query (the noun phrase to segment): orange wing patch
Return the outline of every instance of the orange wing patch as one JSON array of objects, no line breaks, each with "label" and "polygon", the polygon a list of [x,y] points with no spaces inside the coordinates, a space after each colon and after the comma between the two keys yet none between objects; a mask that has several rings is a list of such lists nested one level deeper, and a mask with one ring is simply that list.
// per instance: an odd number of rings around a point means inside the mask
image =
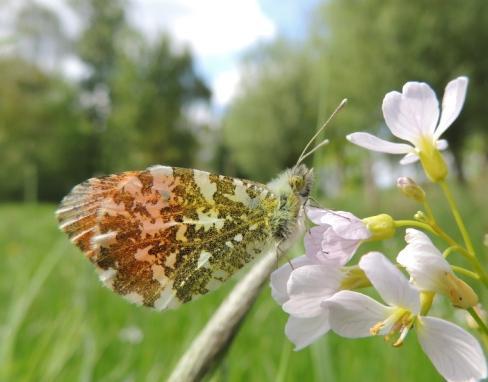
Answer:
[{"label": "orange wing patch", "polygon": [[63,200],[57,214],[61,227],[71,239],[99,269],[100,277],[104,284],[131,301],[160,309],[175,307],[215,288],[258,254],[275,243],[272,232],[271,222],[279,207],[279,201],[265,186],[255,183],[207,173],[202,171],[161,166],[155,166],[145,171],[131,172],[91,179],[77,186]]}]

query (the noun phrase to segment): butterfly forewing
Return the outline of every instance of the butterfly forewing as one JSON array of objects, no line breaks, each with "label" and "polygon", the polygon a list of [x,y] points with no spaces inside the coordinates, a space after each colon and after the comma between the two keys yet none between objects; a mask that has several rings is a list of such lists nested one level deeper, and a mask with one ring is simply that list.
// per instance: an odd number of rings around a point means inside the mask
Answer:
[{"label": "butterfly forewing", "polygon": [[279,200],[266,186],[256,183],[208,173],[203,171],[162,166],[154,166],[145,171],[131,172],[91,179],[77,186],[66,196],[57,212],[60,226],[97,267],[103,282],[108,286],[131,301],[160,309],[176,307],[214,289],[261,252],[276,244],[272,230],[272,220],[279,208]]}]

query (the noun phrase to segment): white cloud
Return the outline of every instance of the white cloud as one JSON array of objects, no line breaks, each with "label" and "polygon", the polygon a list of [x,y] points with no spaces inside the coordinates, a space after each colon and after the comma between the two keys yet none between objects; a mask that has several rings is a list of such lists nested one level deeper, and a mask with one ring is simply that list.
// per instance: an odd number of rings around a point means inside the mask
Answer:
[{"label": "white cloud", "polygon": [[215,102],[218,107],[225,107],[234,97],[237,93],[239,88],[241,78],[241,74],[240,70],[236,67],[227,70],[222,72],[217,75],[212,84],[213,92],[213,98]]},{"label": "white cloud", "polygon": [[193,0],[141,0],[133,3],[133,11],[132,21],[146,31],[150,36],[159,31],[169,31],[178,41],[189,44],[198,56],[215,56],[236,53],[250,46],[255,42],[262,39],[269,39],[275,36],[277,30],[276,26],[262,11],[257,0],[207,0],[203,1]]},{"label": "white cloud", "polygon": [[265,15],[260,7],[258,0],[152,0],[139,0],[132,3],[131,21],[145,32],[147,36],[154,37],[161,32],[168,31],[177,42],[191,47],[201,68],[205,70],[205,76],[209,78],[213,94],[213,100],[218,108],[224,108],[236,94],[239,85],[240,75],[238,67],[239,55],[258,41],[269,40],[275,37],[277,33],[277,27],[273,21]]}]

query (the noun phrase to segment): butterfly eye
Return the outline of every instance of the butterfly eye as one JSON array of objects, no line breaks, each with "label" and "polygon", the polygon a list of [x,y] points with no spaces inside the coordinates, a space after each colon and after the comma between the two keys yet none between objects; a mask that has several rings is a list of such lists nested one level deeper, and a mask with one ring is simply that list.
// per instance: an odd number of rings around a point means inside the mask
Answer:
[{"label": "butterfly eye", "polygon": [[300,191],[304,186],[304,182],[305,184],[304,178],[300,176],[293,176],[290,181],[291,188],[297,191]]}]

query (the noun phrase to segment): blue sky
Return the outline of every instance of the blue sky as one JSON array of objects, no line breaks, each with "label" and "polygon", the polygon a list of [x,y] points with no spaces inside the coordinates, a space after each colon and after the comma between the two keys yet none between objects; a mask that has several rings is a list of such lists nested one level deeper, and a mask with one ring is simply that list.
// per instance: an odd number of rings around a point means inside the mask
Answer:
[{"label": "blue sky", "polygon": [[320,0],[267,0],[259,0],[259,4],[261,5],[263,11],[277,26],[280,33],[290,38],[301,38],[307,31],[310,14],[313,10],[320,2]]}]

